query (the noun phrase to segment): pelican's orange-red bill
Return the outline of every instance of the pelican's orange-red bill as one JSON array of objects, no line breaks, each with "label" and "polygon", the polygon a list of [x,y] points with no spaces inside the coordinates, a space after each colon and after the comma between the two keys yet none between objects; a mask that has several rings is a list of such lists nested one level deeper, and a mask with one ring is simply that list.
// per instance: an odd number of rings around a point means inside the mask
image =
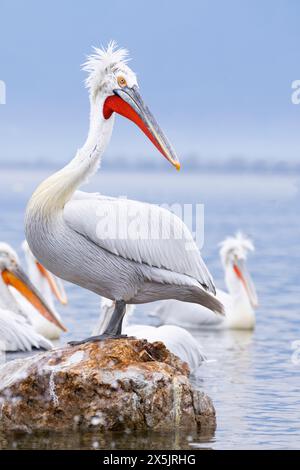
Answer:
[{"label": "pelican's orange-red bill", "polygon": [[236,264],[234,264],[233,267],[235,273],[242,283],[249,298],[250,302],[255,309],[258,306],[257,297],[255,289],[249,274],[248,274],[246,269],[245,266],[241,268]]},{"label": "pelican's orange-red bill", "polygon": [[59,302],[63,305],[67,305],[67,298],[64,289],[60,290],[56,280],[55,276],[46,269],[41,263],[37,262],[36,263],[37,267],[42,275],[47,281],[50,287],[52,292]]},{"label": "pelican's orange-red bill", "polygon": [[2,273],[2,277],[5,283],[13,287],[21,293],[41,314],[45,318],[52,323],[65,332],[67,331],[63,324],[59,321],[55,315],[47,305],[29,279],[25,273],[18,266],[13,270],[4,270]]}]

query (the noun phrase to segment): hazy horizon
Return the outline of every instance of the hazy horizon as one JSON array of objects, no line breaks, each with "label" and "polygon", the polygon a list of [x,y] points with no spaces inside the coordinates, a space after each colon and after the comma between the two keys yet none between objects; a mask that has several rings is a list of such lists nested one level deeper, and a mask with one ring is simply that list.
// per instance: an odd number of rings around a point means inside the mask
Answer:
[{"label": "hazy horizon", "polygon": [[[0,105],[0,161],[18,161],[22,159],[32,162],[40,159],[50,162],[64,163],[70,159],[84,142],[88,126],[89,101],[83,82],[85,75],[79,68],[93,45],[107,44],[112,37],[122,46],[128,48],[132,59],[130,66],[137,72],[142,95],[176,149],[179,156],[194,154],[205,160],[220,160],[236,157],[248,160],[262,159],[270,161],[299,160],[300,137],[299,133],[300,107],[291,103],[291,83],[300,77],[299,26],[300,4],[294,0],[283,2],[279,0],[261,2],[257,0],[199,1],[180,2],[154,1],[146,5],[134,0],[111,4],[95,0],[88,0],[83,3],[28,0],[23,3],[16,0],[1,0],[0,13],[2,21],[0,33],[0,79],[6,83],[7,92],[6,105]],[[149,161],[160,159],[156,151],[137,128],[127,121],[118,117],[110,146],[105,158],[121,155],[134,162],[146,155]]]}]

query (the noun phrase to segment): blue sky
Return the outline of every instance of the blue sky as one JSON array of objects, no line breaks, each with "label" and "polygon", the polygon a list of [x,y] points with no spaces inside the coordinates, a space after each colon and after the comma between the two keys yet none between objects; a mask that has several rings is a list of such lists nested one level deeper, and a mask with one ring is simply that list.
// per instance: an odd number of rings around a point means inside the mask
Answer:
[{"label": "blue sky", "polygon": [[[156,0],[145,2],[133,0],[111,2],[99,0],[72,1],[0,0],[0,79],[7,83],[7,105],[0,105],[0,160],[34,160],[38,158],[63,163],[69,160],[84,141],[88,124],[88,97],[83,85],[84,75],[79,66],[94,45],[106,44],[111,38],[128,48],[132,57],[131,66],[137,73],[143,96],[180,155],[195,153],[202,159],[235,157],[299,160],[300,142],[300,106],[291,104],[291,82],[300,78],[300,3],[296,0],[188,0],[184,1]],[[142,158],[149,154],[158,156],[137,128],[119,117],[106,158],[118,155],[134,158]]]}]

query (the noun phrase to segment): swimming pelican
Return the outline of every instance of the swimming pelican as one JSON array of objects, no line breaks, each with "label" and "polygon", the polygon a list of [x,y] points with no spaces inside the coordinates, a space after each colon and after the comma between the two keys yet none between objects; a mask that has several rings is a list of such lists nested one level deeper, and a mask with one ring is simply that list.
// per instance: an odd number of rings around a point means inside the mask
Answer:
[{"label": "swimming pelican", "polygon": [[[26,237],[31,250],[37,259],[50,271],[59,277],[115,301],[115,310],[104,334],[83,341],[93,341],[112,337],[117,338],[121,336],[122,320],[128,303],[143,303],[169,298],[199,303],[217,312],[222,312],[222,304],[214,297],[215,291],[214,284],[188,229],[181,220],[163,208],[141,202],[83,193],[76,194],[76,189],[88,179],[99,167],[101,157],[107,146],[113,129],[115,112],[136,123],[167,160],[179,169],[180,165],[174,151],[139,94],[136,76],[127,64],[127,50],[117,48],[111,42],[106,50],[95,49],[95,53],[89,57],[84,67],[89,74],[86,82],[90,96],[90,128],[86,142],[69,164],[43,182],[34,193],[28,204],[25,220]],[[151,237],[152,229],[163,228],[161,237]]]},{"label": "swimming pelican", "polygon": [[246,268],[246,260],[249,251],[254,251],[254,246],[251,240],[245,237],[240,232],[234,237],[227,237],[220,245],[220,256],[225,272],[225,282],[228,289],[228,293],[217,289],[217,297],[225,308],[225,316],[221,318],[211,314],[209,310],[199,305],[183,303],[171,300],[160,302],[152,315],[158,316],[163,323],[171,323],[189,328],[207,328],[222,329],[226,328],[247,330],[255,328],[255,310],[258,305],[258,301],[256,291],[251,278]]},{"label": "swimming pelican", "polygon": [[[62,281],[44,268],[35,258],[30,249],[26,240],[22,244],[22,249],[24,253],[27,264],[27,269],[28,275],[32,283],[37,289],[58,320],[61,321],[61,317],[55,308],[54,295],[62,305],[67,305],[67,298]],[[59,339],[62,331],[55,325],[40,315],[38,311],[22,296],[15,290],[14,294],[21,305],[23,310],[27,315],[32,325],[36,331],[45,337],[51,340]]]},{"label": "swimming pelican", "polygon": [[[160,341],[164,343],[167,349],[189,365],[191,373],[194,374],[202,363],[206,361],[206,357],[196,339],[185,329],[174,325],[165,325],[157,327],[143,324],[128,324],[128,320],[133,315],[135,305],[128,305],[123,322],[123,330],[126,335],[148,340],[150,342]],[[101,335],[104,331],[114,311],[114,302],[108,299],[102,298],[101,303],[101,311],[99,320],[92,334],[95,335]]]},{"label": "swimming pelican", "polygon": [[37,348],[50,349],[52,346],[50,342],[37,333],[34,330],[21,306],[18,304],[9,287],[11,286],[18,290],[24,297],[28,299],[42,315],[50,321],[54,321],[59,327],[64,328],[56,319],[53,313],[32,284],[20,265],[18,257],[14,250],[10,246],[5,243],[0,243],[0,343],[0,349],[8,351],[30,351],[33,347]]}]

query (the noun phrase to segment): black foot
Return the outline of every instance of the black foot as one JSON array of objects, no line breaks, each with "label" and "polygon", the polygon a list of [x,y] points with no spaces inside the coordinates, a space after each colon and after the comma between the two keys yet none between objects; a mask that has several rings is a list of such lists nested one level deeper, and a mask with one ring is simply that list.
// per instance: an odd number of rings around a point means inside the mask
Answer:
[{"label": "black foot", "polygon": [[115,335],[111,334],[107,334],[103,333],[105,334],[90,337],[83,340],[77,341],[71,341],[67,343],[71,346],[75,346],[83,344],[90,342],[94,342],[103,341],[109,339],[133,339],[137,339],[136,338],[132,336],[128,336],[125,334]]}]

